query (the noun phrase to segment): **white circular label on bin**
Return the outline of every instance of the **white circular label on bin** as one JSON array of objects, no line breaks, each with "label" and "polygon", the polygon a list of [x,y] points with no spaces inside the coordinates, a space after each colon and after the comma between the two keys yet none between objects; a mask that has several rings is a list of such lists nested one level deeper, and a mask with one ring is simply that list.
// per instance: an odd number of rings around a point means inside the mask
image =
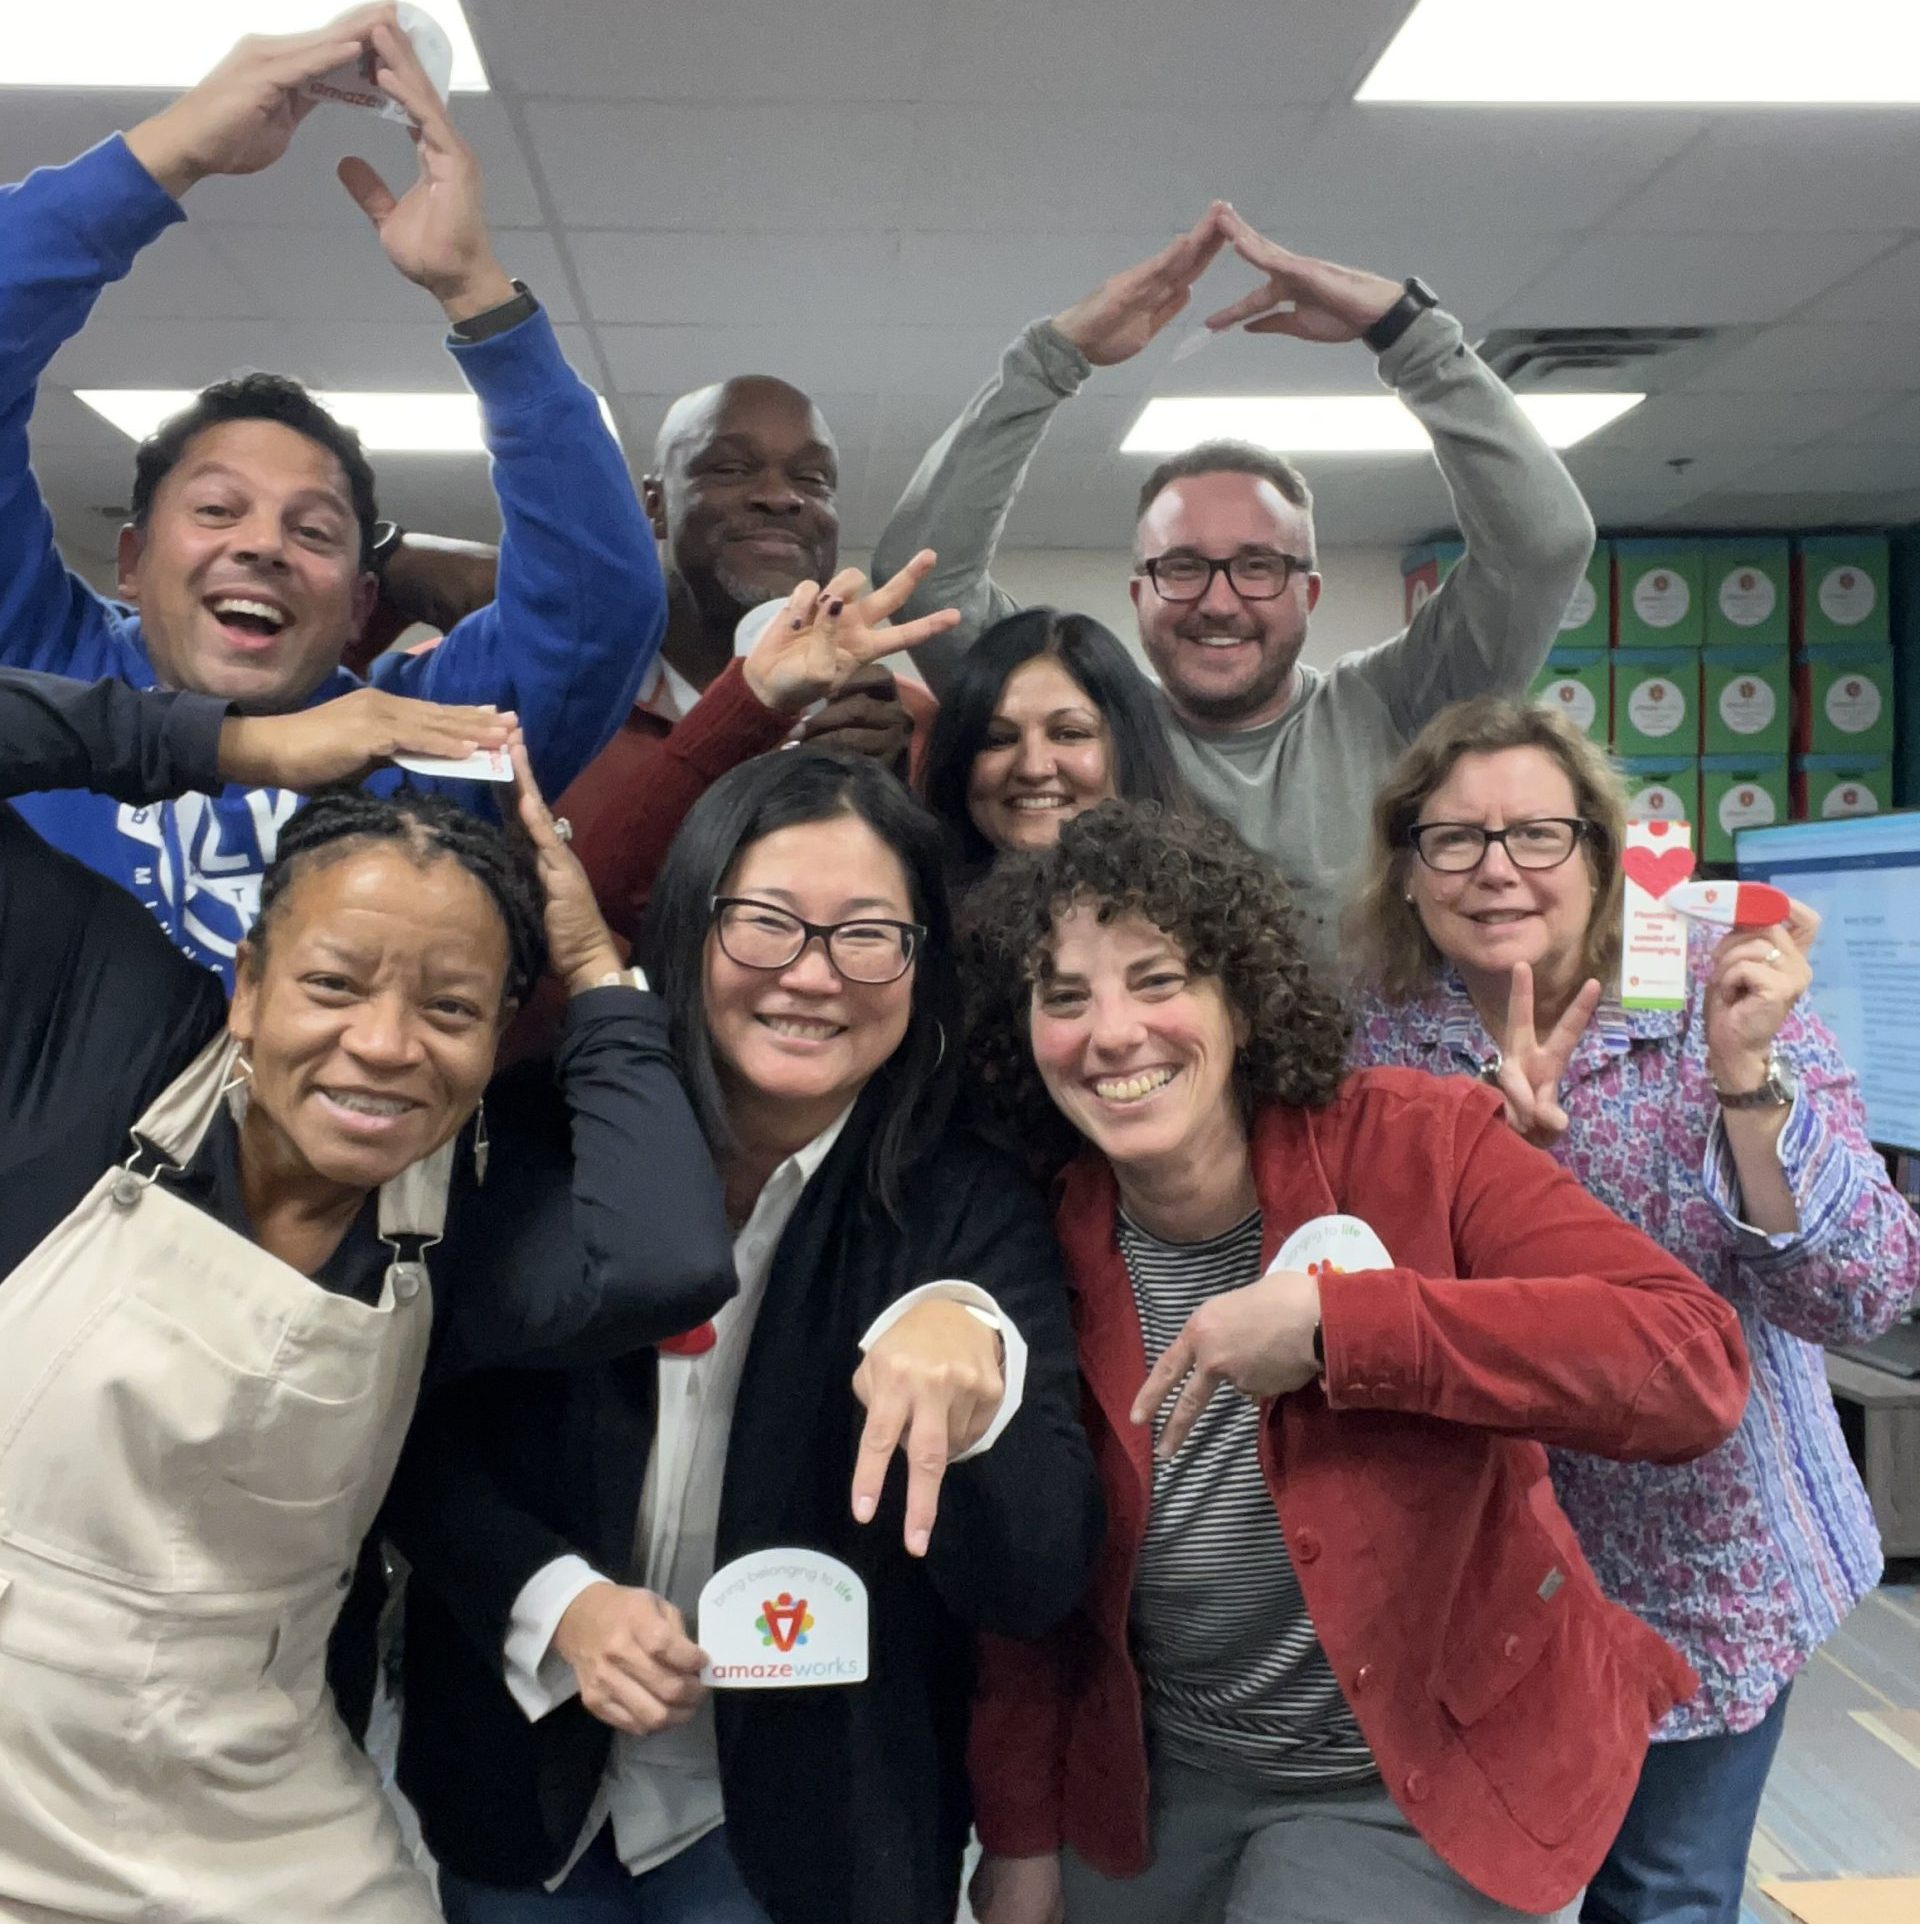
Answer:
[{"label": "white circular label on bin", "polygon": [[1843,673],[1837,676],[1827,691],[1825,705],[1828,720],[1838,730],[1845,733],[1865,733],[1879,722],[1882,710],[1882,695],[1877,682],[1868,676]]},{"label": "white circular label on bin", "polygon": [[1690,593],[1685,577],[1669,569],[1657,568],[1641,576],[1634,586],[1632,600],[1635,611],[1641,622],[1649,628],[1662,629],[1674,627],[1685,619],[1690,609]]},{"label": "white circular label on bin", "polygon": [[1720,827],[1730,836],[1736,829],[1770,825],[1777,819],[1777,809],[1774,797],[1765,787],[1757,783],[1734,783],[1721,799],[1718,809]]},{"label": "white circular label on bin", "polygon": [[1729,623],[1742,628],[1761,626],[1773,615],[1778,597],[1772,579],[1762,570],[1750,568],[1734,568],[1720,582],[1718,598],[1721,613]]},{"label": "white circular label on bin", "polygon": [[1577,679],[1566,677],[1550,682],[1541,692],[1540,701],[1562,715],[1581,733],[1591,733],[1597,714],[1597,702],[1591,689]]},{"label": "white circular label on bin", "polygon": [[1630,798],[1627,811],[1629,819],[1635,821],[1685,821],[1685,810],[1678,792],[1665,785],[1655,783],[1641,789]]},{"label": "white circular label on bin", "polygon": [[1857,567],[1841,566],[1830,570],[1821,580],[1817,593],[1820,610],[1836,626],[1855,626],[1867,620],[1873,614],[1877,601],[1877,592],[1872,576]]},{"label": "white circular label on bin", "polygon": [[1628,713],[1634,729],[1645,737],[1660,738],[1675,733],[1686,720],[1687,703],[1679,684],[1665,676],[1652,676],[1633,689],[1628,699]]},{"label": "white circular label on bin", "polygon": [[1597,604],[1596,592],[1590,579],[1583,577],[1576,587],[1560,622],[1561,631],[1583,628],[1593,617]]},{"label": "white circular label on bin", "polygon": [[1822,815],[1827,818],[1874,814],[1879,812],[1879,802],[1873,791],[1859,781],[1847,780],[1836,784],[1826,797],[1822,805]]},{"label": "white circular label on bin", "polygon": [[1763,678],[1756,676],[1735,676],[1721,692],[1718,705],[1721,719],[1732,732],[1745,735],[1762,733],[1773,723],[1779,708],[1774,688]]}]

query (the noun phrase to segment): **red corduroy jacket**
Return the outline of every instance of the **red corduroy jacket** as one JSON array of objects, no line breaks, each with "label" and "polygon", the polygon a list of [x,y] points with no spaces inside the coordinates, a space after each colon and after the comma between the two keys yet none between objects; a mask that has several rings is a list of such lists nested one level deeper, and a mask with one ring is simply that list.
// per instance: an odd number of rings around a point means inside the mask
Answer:
[{"label": "red corduroy jacket", "polygon": [[[1633,1793],[1651,1727],[1697,1684],[1684,1660],[1598,1588],[1549,1484],[1544,1444],[1624,1458],[1679,1462],[1712,1449],[1735,1428],[1747,1395],[1747,1358],[1733,1308],[1511,1130],[1494,1092],[1465,1079],[1380,1068],[1353,1074],[1327,1108],[1264,1110],[1251,1139],[1266,1262],[1303,1222],[1338,1211],[1366,1219],[1398,1266],[1330,1277],[1321,1284],[1325,1380],[1267,1404],[1261,1434],[1263,1468],[1316,1631],[1395,1801],[1435,1852],[1483,1893],[1538,1913],[1566,1904],[1603,1859]],[[1109,1164],[1089,1153],[1064,1174],[1056,1216],[1073,1286],[1085,1414],[1109,1509],[1107,1540],[1082,1611],[1042,1644],[987,1639],[971,1748],[978,1826],[989,1851],[1034,1856],[1068,1845],[1107,1876],[1136,1875],[1149,1861],[1147,1758],[1127,1614],[1151,1496],[1150,1433],[1128,1419],[1148,1363],[1115,1228],[1116,1188]]]}]

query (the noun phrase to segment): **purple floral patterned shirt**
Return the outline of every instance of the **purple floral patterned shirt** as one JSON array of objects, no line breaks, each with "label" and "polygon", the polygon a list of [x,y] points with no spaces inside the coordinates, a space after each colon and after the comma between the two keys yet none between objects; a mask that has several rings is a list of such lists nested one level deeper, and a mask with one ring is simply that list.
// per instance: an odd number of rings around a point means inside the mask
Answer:
[{"label": "purple floral patterned shirt", "polygon": [[[1654,1733],[1660,1741],[1748,1730],[1882,1572],[1879,1535],[1835,1416],[1820,1345],[1865,1342],[1889,1328],[1920,1285],[1920,1219],[1894,1189],[1867,1138],[1857,1084],[1826,1027],[1804,1007],[1790,1012],[1776,1045],[1800,1086],[1779,1150],[1800,1214],[1798,1231],[1772,1237],[1740,1222],[1738,1184],[1707,1071],[1702,1006],[1708,943],[1695,940],[1691,997],[1684,1011],[1628,1012],[1606,1000],[1574,1052],[1561,1098],[1572,1125],[1553,1153],[1593,1194],[1684,1262],[1738,1308],[1752,1363],[1752,1390],[1740,1427],[1723,1446],[1685,1466],[1619,1463],[1567,1451],[1551,1451],[1553,1483],[1604,1589],[1676,1646],[1701,1675],[1701,1689]],[[1452,975],[1423,997],[1398,1006],[1370,996],[1356,1006],[1355,1061],[1478,1075],[1498,1053],[1462,985]]]}]

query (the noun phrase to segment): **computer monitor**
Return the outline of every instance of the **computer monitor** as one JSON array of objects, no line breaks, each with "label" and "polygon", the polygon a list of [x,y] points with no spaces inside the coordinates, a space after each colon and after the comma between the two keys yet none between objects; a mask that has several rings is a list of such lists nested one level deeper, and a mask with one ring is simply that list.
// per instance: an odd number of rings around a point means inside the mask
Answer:
[{"label": "computer monitor", "polygon": [[1844,1057],[1859,1077],[1872,1138],[1882,1145],[1920,1155],[1920,809],[1873,816],[1835,819],[1737,831],[1735,861],[1741,878],[1771,882],[1817,909],[1823,920],[1814,952],[1812,1004],[1837,1037]]}]

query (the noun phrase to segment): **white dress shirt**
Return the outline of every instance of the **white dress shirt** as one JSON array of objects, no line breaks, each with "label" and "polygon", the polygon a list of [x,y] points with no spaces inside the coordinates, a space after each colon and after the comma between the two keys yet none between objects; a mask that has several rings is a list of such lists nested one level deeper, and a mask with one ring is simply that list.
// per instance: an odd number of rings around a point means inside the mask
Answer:
[{"label": "white dress shirt", "polygon": [[[774,1169],[733,1245],[739,1291],[714,1317],[715,1345],[698,1356],[660,1355],[655,1440],[643,1485],[635,1545],[647,1589],[675,1604],[692,1623],[702,1589],[715,1569],[717,1530],[728,1444],[736,1398],[777,1247],[806,1185],[825,1161],[844,1126],[850,1110]],[[723,1822],[716,1735],[710,1694],[690,1722],[639,1739],[617,1732],[602,1788],[569,1863],[548,1887],[559,1884],[611,1815],[621,1861],[636,1875],[667,1861]],[[607,1579],[583,1559],[569,1554],[536,1571],[516,1598],[505,1652],[507,1687],[530,1720],[537,1720],[578,1693],[576,1675],[550,1646],[561,1617],[583,1590]],[[988,1450],[1018,1411],[1024,1386],[1028,1346],[988,1293],[967,1282],[939,1281],[908,1291],[877,1318],[860,1341],[863,1352],[909,1309],[929,1298],[962,1301],[998,1330],[1004,1350],[1003,1396],[991,1426],[960,1461]]]}]

